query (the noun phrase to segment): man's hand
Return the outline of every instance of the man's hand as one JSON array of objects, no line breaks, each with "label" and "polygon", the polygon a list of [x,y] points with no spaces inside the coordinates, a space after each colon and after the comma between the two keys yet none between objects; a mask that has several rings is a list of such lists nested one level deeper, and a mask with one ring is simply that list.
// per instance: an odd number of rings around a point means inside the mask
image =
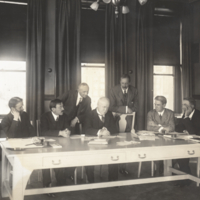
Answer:
[{"label": "man's hand", "polygon": [[73,127],[75,127],[76,123],[79,121],[77,117],[75,117],[71,122],[70,126]]},{"label": "man's hand", "polygon": [[166,131],[164,132],[167,133],[171,132],[169,128],[167,127],[163,127],[162,131]]},{"label": "man's hand", "polygon": [[99,137],[102,136],[110,136],[110,132],[106,129],[108,128],[103,127],[100,131],[99,133]]},{"label": "man's hand", "polygon": [[20,113],[18,112],[14,109],[12,109],[12,111],[14,118],[15,121],[18,121]]},{"label": "man's hand", "polygon": [[66,129],[62,131],[59,131],[59,136],[65,137],[69,137],[71,133],[68,129]]},{"label": "man's hand", "polygon": [[189,132],[187,130],[183,130],[183,134],[184,133],[188,135],[189,135]]},{"label": "man's hand", "polygon": [[127,110],[127,114],[132,114],[133,112],[131,108],[128,108]]}]

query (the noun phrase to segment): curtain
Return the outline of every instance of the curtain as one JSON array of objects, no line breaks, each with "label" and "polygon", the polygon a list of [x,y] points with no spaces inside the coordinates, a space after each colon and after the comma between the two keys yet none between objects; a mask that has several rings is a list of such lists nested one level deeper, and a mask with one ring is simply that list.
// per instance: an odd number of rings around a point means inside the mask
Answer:
[{"label": "curtain", "polygon": [[135,40],[136,50],[135,68],[136,74],[135,72],[136,85],[138,92],[139,106],[137,114],[137,130],[146,129],[147,115],[147,114],[153,107],[153,62],[152,49],[153,45],[152,45],[153,23],[153,3],[149,0],[145,5],[141,6],[137,1],[136,7],[137,9],[136,28],[136,42]]},{"label": "curtain", "polygon": [[182,75],[183,93],[183,97],[188,97],[192,95],[192,71],[191,52],[191,32],[192,30],[191,23],[192,25],[190,17],[192,12],[191,11],[191,6],[189,3],[185,3],[183,6],[182,19]]},{"label": "curtain", "polygon": [[57,10],[56,17],[57,15],[56,42],[57,40],[56,49],[56,67],[55,65],[56,73],[56,96],[63,94],[67,90],[72,89],[76,89],[78,85],[81,81],[81,75],[80,77],[81,72],[80,51],[80,28],[81,6],[81,0],[57,0]]},{"label": "curtain", "polygon": [[44,69],[45,71],[44,62],[44,24],[45,4],[45,0],[28,0],[28,4],[27,35],[27,62],[26,60],[27,68],[27,111],[30,115],[30,119],[35,123],[35,120],[40,118],[41,115],[44,111]]},{"label": "curtain", "polygon": [[109,89],[120,82],[120,76],[124,73],[128,73],[127,66],[127,44],[126,23],[126,15],[122,14],[120,9],[119,12],[118,17],[116,17],[115,12],[115,8],[113,5],[109,4],[110,5],[106,5],[105,30],[105,56],[106,78],[106,94],[108,97]]}]

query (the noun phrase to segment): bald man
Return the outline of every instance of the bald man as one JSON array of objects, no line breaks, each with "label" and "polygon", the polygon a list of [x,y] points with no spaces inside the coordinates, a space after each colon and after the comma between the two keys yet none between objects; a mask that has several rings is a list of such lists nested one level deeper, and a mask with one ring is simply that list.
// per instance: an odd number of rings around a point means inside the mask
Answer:
[{"label": "bald man", "polygon": [[62,95],[58,97],[58,99],[62,100],[64,108],[64,112],[68,117],[68,118],[70,121],[71,130],[71,134],[79,134],[79,127],[77,126],[80,122],[84,127],[84,120],[86,116],[91,110],[91,99],[88,95],[89,91],[89,86],[85,83],[81,83],[78,87],[78,89],[76,90],[72,90],[68,91]]},{"label": "bald man", "polygon": [[[117,133],[117,128],[116,128],[114,119],[111,111],[108,111],[108,110],[110,103],[108,98],[103,97],[99,99],[97,106],[97,108],[91,111],[89,115],[87,116],[86,121],[85,127],[86,129],[85,134],[88,135],[97,136],[112,135]],[[108,165],[109,173],[108,180],[110,181],[114,181],[118,179],[118,165]],[[88,179],[88,180],[90,183],[94,183],[94,166],[87,166],[86,168],[86,172]]]}]

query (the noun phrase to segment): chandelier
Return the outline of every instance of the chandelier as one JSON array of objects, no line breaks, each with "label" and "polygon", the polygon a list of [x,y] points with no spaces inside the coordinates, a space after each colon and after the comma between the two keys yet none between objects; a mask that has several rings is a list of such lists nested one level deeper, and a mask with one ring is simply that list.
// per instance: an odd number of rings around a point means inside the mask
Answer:
[{"label": "chandelier", "polygon": [[[126,1],[124,0],[102,0],[103,2],[107,4],[112,3],[112,4],[115,8],[115,13],[116,17],[118,17],[119,11],[119,7],[122,7],[122,14],[126,14],[129,13],[129,9],[127,5],[126,6]],[[98,9],[100,0],[97,0],[97,1],[93,3],[90,5],[91,9],[95,10],[96,12]],[[141,5],[144,5],[147,1],[148,0],[138,0]]]}]

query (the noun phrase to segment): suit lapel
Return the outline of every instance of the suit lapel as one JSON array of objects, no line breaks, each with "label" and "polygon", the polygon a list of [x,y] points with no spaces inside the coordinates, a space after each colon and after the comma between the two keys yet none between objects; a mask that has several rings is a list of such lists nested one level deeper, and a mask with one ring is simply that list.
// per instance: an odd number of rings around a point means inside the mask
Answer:
[{"label": "suit lapel", "polygon": [[133,93],[129,85],[128,90],[128,97],[127,104],[130,103],[133,96],[132,97]]},{"label": "suit lapel", "polygon": [[124,103],[124,99],[122,90],[120,85],[119,84],[118,91],[119,97],[122,103]]},{"label": "suit lapel", "polygon": [[101,121],[97,112],[97,109],[95,109],[95,121],[98,121],[98,127],[102,127],[103,126],[103,122]]},{"label": "suit lapel", "polygon": [[73,95],[73,106],[76,106],[76,103],[78,95],[78,91],[76,89]]}]

